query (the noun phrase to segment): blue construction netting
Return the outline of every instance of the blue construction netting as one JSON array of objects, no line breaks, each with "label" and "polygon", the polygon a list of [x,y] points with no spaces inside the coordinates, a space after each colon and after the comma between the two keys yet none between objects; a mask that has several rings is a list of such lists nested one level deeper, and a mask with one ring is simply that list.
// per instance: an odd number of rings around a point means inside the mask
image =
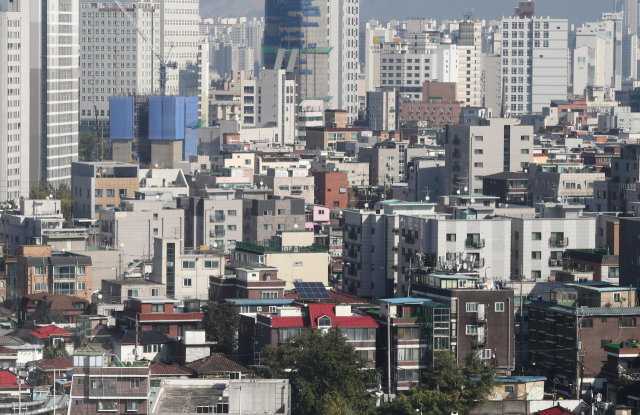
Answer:
[{"label": "blue construction netting", "polygon": [[305,58],[300,58],[299,60],[299,64],[307,64],[307,59]]},{"label": "blue construction netting", "polygon": [[304,33],[300,32],[285,31],[284,33],[283,31],[283,36],[287,37],[298,38],[304,38]]},{"label": "blue construction netting", "polygon": [[300,71],[300,75],[313,75],[313,70],[311,69],[301,69]]}]

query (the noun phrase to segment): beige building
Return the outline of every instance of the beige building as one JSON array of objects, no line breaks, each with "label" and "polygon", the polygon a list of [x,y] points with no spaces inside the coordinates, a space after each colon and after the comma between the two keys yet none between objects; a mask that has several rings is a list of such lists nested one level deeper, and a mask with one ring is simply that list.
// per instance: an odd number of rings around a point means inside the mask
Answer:
[{"label": "beige building", "polygon": [[139,178],[139,187],[140,191],[161,191],[170,192],[175,197],[189,196],[189,186],[182,170],[177,168],[173,169],[161,169],[155,168],[153,169],[140,169],[138,174]]},{"label": "beige building", "polygon": [[112,208],[120,205],[121,197],[132,197],[139,188],[138,171],[138,165],[118,162],[73,162],[71,172],[72,212],[75,218],[85,218],[98,219],[100,208]]},{"label": "beige building", "polygon": [[259,263],[266,266],[278,268],[278,279],[286,281],[286,289],[293,290],[293,282],[308,282],[315,281],[328,285],[328,274],[329,254],[326,246],[314,244],[314,231],[295,230],[278,232],[272,239],[260,242],[237,242],[236,249],[231,252],[231,267],[243,267],[251,263]]},{"label": "beige building", "polygon": [[254,175],[253,184],[260,187],[265,186],[270,189],[273,189],[273,196],[304,198],[305,203],[314,203],[314,180],[313,176],[309,175],[308,170],[299,168],[277,169],[269,168],[266,175]]},{"label": "beige building", "polygon": [[266,174],[269,169],[284,169],[297,168],[301,167],[299,157],[295,156],[280,156],[264,155],[262,156],[256,155],[255,160],[255,174]]},{"label": "beige building", "polygon": [[255,152],[236,152],[229,154],[222,154],[218,156],[212,156],[210,159],[212,172],[221,172],[223,168],[235,168],[248,169],[255,172]]}]

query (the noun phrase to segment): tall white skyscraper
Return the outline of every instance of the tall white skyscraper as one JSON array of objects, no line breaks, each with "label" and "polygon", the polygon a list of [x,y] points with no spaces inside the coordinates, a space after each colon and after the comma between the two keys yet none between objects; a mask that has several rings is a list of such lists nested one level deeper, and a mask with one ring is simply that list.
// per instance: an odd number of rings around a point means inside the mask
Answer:
[{"label": "tall white skyscraper", "polygon": [[[29,10],[29,1],[14,0],[8,2],[7,11],[0,11],[0,71],[0,201],[19,200],[20,196],[27,196],[29,189],[29,158],[31,117],[29,112],[30,92],[29,71],[29,45],[30,41]],[[38,126],[36,121],[34,128]]]},{"label": "tall white skyscraper", "polygon": [[458,42],[459,62],[458,99],[464,102],[465,106],[481,106],[483,102],[482,56],[482,23],[479,21],[472,20],[459,22],[459,38]]},{"label": "tall white skyscraper", "polygon": [[373,91],[380,86],[380,55],[382,51],[382,46],[384,42],[392,42],[395,35],[395,29],[379,26],[371,27],[368,22],[365,31],[365,55],[364,59],[365,63],[365,91]]},{"label": "tall white skyscraper", "polygon": [[502,20],[502,78],[507,115],[516,116],[531,113],[541,113],[543,107],[549,106],[552,100],[567,100],[567,81],[568,61],[567,56],[568,20],[541,17],[521,18],[511,16]]},{"label": "tall white skyscraper", "polygon": [[30,129],[30,180],[33,184],[42,178],[55,187],[63,183],[70,184],[71,174],[71,163],[78,160],[79,68],[79,2],[74,0],[30,1],[30,14],[31,28],[29,49],[30,57],[30,119],[34,120]]},{"label": "tall white skyscraper", "polygon": [[328,44],[332,49],[329,56],[329,94],[333,97],[329,102],[330,108],[346,110],[348,114],[348,123],[352,123],[358,116],[358,101],[357,84],[359,69],[358,65],[359,43],[359,0],[327,0],[328,32]]}]

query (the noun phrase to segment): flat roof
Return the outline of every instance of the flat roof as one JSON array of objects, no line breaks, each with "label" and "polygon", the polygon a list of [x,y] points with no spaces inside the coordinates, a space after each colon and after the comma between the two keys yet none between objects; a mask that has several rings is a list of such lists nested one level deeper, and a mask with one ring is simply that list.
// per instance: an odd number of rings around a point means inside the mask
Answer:
[{"label": "flat roof", "polygon": [[167,303],[171,302],[175,303],[179,303],[180,301],[176,299],[164,296],[153,296],[149,297],[133,297],[129,299],[143,303]]},{"label": "flat roof", "polygon": [[430,302],[431,300],[423,298],[419,298],[419,297],[414,298],[408,297],[410,298],[396,298],[384,299],[380,299],[379,302],[382,302],[392,304],[404,304],[421,303]]},{"label": "flat roof", "polygon": [[431,274],[431,276],[432,276],[443,279],[458,279],[477,280],[478,278],[479,277],[474,277],[463,275],[447,275],[435,274]]}]

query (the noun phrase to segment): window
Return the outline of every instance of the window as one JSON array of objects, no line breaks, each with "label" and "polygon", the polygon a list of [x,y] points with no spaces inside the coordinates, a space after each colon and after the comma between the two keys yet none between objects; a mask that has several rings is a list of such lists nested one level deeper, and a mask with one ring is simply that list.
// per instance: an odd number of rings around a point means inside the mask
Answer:
[{"label": "window", "polygon": [[514,394],[515,392],[515,386],[511,385],[508,385],[504,386],[504,393],[510,394]]},{"label": "window", "polygon": [[531,254],[531,258],[534,259],[541,259],[541,252],[539,251],[532,251]]},{"label": "window", "polygon": [[478,303],[474,302],[467,302],[466,305],[466,311],[469,312],[477,312],[478,310]]},{"label": "window", "polygon": [[[160,349],[160,345],[156,344],[146,344],[148,345],[144,345],[144,353],[158,353]],[[138,386],[136,387],[139,387],[139,381],[140,380],[136,379],[132,380],[132,386],[133,384],[133,382],[136,380],[138,381]],[[134,386],[131,387],[134,388]]]},{"label": "window", "polygon": [[456,240],[456,234],[447,234],[446,237],[446,241],[451,242],[455,242]]},{"label": "window", "polygon": [[636,327],[636,318],[621,318],[620,321],[620,327]]},{"label": "window", "polygon": [[483,149],[474,149],[474,154],[478,154],[479,155],[483,154]]},{"label": "window", "polygon": [[529,149],[521,149],[521,154],[529,154]]},{"label": "window", "polygon": [[467,335],[476,335],[477,333],[478,326],[474,325],[467,325],[466,327],[466,331],[465,331]]},{"label": "window", "polygon": [[276,291],[272,291],[274,292],[262,292],[261,294],[261,298],[269,299],[278,298],[278,292]]},{"label": "window", "polygon": [[532,240],[539,240],[543,239],[541,237],[541,233],[539,232],[533,232],[532,235]]},{"label": "window", "polygon": [[582,320],[581,328],[593,328],[593,319],[589,318],[586,318]]},{"label": "window", "polygon": [[102,193],[102,189],[95,189],[94,194],[95,197],[102,197],[103,191]]},{"label": "window", "polygon": [[192,285],[192,279],[190,278],[183,278],[183,287],[191,287]]},{"label": "window", "polygon": [[615,293],[613,293],[613,297],[614,301],[619,302],[621,301],[621,293],[617,292]]},{"label": "window", "polygon": [[541,277],[541,271],[537,270],[533,270],[532,272],[531,270],[531,278],[536,279],[542,278]]},{"label": "window", "polygon": [[397,354],[398,358],[398,361],[418,361],[426,357],[427,347],[421,348],[403,348],[399,349]]},{"label": "window", "polygon": [[47,291],[47,283],[43,282],[36,282],[34,285],[34,291]]},{"label": "window", "polygon": [[81,265],[77,267],[77,274],[80,275],[85,275],[86,273],[86,266],[82,265]]},{"label": "window", "polygon": [[236,229],[236,225],[227,225],[227,230],[230,231],[236,231],[237,227]]},{"label": "window", "polygon": [[[140,388],[140,379],[131,379],[130,382],[130,388],[134,389],[135,388]],[[158,345],[154,345],[152,346],[156,346]]]},{"label": "window", "polygon": [[495,311],[498,312],[504,312],[505,307],[504,302],[496,302],[495,305]]},{"label": "window", "polygon": [[107,197],[115,197],[115,189],[107,189]]},{"label": "window", "polygon": [[[116,400],[98,400],[97,405],[97,410],[100,411],[112,411],[117,412],[118,410],[118,401]],[[92,388],[96,389],[100,389],[103,387],[93,387],[93,385],[92,384]]]},{"label": "window", "polygon": [[157,213],[154,213],[153,215],[153,219],[154,221],[158,221],[159,217]]},{"label": "window", "polygon": [[227,213],[228,216],[237,216],[236,210],[228,210]]},{"label": "window", "polygon": [[35,267],[34,268],[34,274],[37,275],[44,275],[45,266],[37,266]]},{"label": "window", "polygon": [[217,269],[219,266],[219,262],[217,261],[204,261],[204,265],[203,268],[206,269]]},{"label": "window", "polygon": [[127,411],[137,411],[137,403],[136,401],[128,400],[127,403]]},{"label": "window", "polygon": [[164,313],[165,311],[165,305],[163,304],[152,304],[152,312]]},{"label": "window", "polygon": [[322,327],[331,326],[331,319],[325,315],[318,320],[318,326],[324,326]]},{"label": "window", "polygon": [[126,197],[127,195],[127,189],[119,189],[119,197]]},{"label": "window", "polygon": [[160,387],[162,382],[161,380],[152,380],[150,381],[150,385],[153,389],[154,387],[156,388]]},{"label": "window", "polygon": [[159,296],[159,289],[155,288],[153,289],[151,289],[151,295],[154,296]]},{"label": "window", "polygon": [[127,293],[128,297],[138,297],[139,295],[139,290],[137,289],[130,289],[126,291],[128,292]]},{"label": "window", "polygon": [[528,141],[530,140],[530,136],[526,135],[522,135],[524,136],[521,136],[521,141]]},{"label": "window", "polygon": [[264,224],[263,226],[263,230],[268,231],[272,230],[272,225],[270,224]]},{"label": "window", "polygon": [[492,353],[491,349],[483,349],[479,351],[480,358],[483,359],[491,359],[492,357]]},{"label": "window", "polygon": [[195,261],[183,261],[182,269],[195,269]]},{"label": "window", "polygon": [[334,207],[339,207],[339,201],[334,201],[333,204]]},{"label": "window", "polygon": [[78,282],[77,285],[77,290],[82,291],[82,290],[86,290],[86,282]]}]

